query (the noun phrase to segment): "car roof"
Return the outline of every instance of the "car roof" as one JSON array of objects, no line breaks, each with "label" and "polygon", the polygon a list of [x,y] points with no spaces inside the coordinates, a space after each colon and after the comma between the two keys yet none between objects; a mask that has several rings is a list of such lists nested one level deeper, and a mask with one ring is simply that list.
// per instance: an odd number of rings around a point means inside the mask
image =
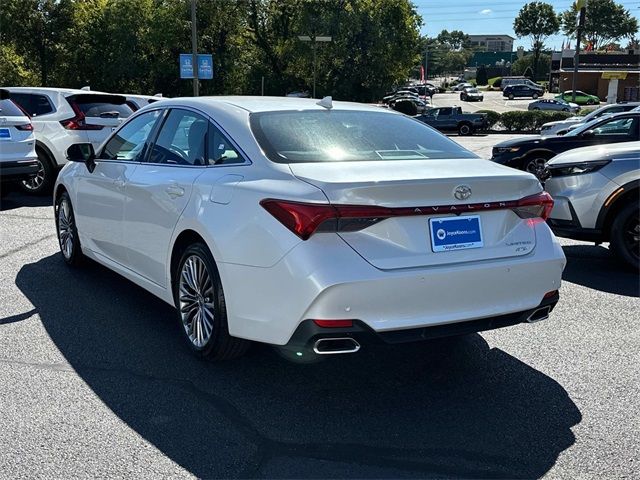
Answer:
[{"label": "car roof", "polygon": [[100,95],[120,95],[107,92],[92,90],[87,90],[68,88],[46,87],[2,87],[5,89],[17,93],[53,93],[62,94],[63,96],[78,95],[89,95],[93,94]]},{"label": "car roof", "polygon": [[[206,96],[202,97],[186,97],[167,99],[162,102],[163,106],[167,107],[173,104],[191,106],[195,108],[210,108],[214,109],[223,108],[226,106],[233,106],[250,113],[254,113],[270,111],[313,110],[317,110],[321,111],[326,109],[318,105],[319,99],[315,99],[288,97],[248,96]],[[361,103],[337,101],[332,101],[332,109],[337,110],[354,110],[378,112],[383,112],[391,114],[398,114],[395,112],[387,112],[377,107]]]},{"label": "car roof", "polygon": [[592,145],[569,150],[556,156],[549,161],[549,165],[578,162],[579,161],[586,161],[594,159],[600,159],[605,160],[619,155],[632,154],[640,155],[640,141],[624,142],[612,144],[608,144]]}]

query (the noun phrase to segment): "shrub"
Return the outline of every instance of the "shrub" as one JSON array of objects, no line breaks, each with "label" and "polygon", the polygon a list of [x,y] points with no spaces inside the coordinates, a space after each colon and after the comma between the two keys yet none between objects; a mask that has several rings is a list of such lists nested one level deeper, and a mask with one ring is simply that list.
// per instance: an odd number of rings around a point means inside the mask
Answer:
[{"label": "shrub", "polygon": [[489,79],[488,82],[489,85],[496,88],[500,88],[502,80],[502,77],[496,77]]},{"label": "shrub", "polygon": [[488,124],[487,128],[492,129],[500,120],[501,114],[492,110],[478,110],[478,111],[474,113],[482,113],[486,114]]},{"label": "shrub", "polygon": [[598,108],[596,107],[589,107],[585,108],[580,108],[580,109],[577,114],[577,115],[582,116],[584,116],[596,110]]},{"label": "shrub", "polygon": [[573,115],[567,112],[553,111],[512,111],[501,114],[500,118],[500,122],[507,131],[512,131],[529,132],[533,133],[539,131],[542,124],[553,121],[563,120]]},{"label": "shrub", "polygon": [[478,86],[479,85],[483,86],[488,84],[488,80],[486,67],[483,65],[478,68],[476,78]]}]

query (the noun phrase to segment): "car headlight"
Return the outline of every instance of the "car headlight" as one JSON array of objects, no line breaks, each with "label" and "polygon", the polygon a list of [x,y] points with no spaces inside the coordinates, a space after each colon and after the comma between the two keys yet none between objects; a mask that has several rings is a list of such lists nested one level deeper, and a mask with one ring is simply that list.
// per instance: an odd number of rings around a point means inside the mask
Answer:
[{"label": "car headlight", "polygon": [[565,164],[556,166],[552,165],[548,165],[549,171],[549,177],[555,177],[586,174],[594,172],[602,168],[611,162],[611,160],[600,160],[602,161],[582,162],[578,162],[569,164]]},{"label": "car headlight", "polygon": [[516,152],[520,150],[520,147],[496,147],[493,149],[493,153],[496,154],[511,153]]}]

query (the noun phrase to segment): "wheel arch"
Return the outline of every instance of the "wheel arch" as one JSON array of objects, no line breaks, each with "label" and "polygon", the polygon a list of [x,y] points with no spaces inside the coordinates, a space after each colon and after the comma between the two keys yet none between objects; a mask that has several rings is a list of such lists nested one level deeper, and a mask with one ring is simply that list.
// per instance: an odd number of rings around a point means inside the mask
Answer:
[{"label": "wheel arch", "polygon": [[603,204],[598,215],[596,222],[596,228],[601,230],[604,241],[609,241],[611,227],[616,216],[626,205],[635,200],[637,201],[640,194],[640,178],[623,185],[612,193]]},{"label": "wheel arch", "polygon": [[52,151],[46,144],[39,140],[36,140],[36,146],[35,144],[36,151],[41,150],[48,158],[52,164],[55,168],[59,168],[59,165]]}]

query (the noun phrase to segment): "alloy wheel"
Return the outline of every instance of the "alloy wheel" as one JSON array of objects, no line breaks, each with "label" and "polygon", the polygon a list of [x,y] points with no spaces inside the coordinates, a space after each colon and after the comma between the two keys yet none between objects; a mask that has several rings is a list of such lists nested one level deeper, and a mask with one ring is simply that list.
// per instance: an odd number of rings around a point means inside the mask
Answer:
[{"label": "alloy wheel", "polygon": [[184,262],[180,273],[179,286],[179,311],[183,326],[189,339],[196,348],[204,348],[212,337],[215,318],[215,306],[213,282],[204,261],[198,255],[191,255]]},{"label": "alloy wheel", "polygon": [[45,178],[45,169],[43,164],[41,160],[37,158],[38,170],[36,175],[26,180],[23,180],[22,183],[25,188],[32,191],[36,191],[41,187],[44,182]]},{"label": "alloy wheel", "polygon": [[634,214],[629,215],[624,224],[623,230],[624,244],[630,255],[640,260],[640,210]]},{"label": "alloy wheel", "polygon": [[58,234],[61,251],[67,260],[72,258],[74,245],[73,216],[69,202],[65,197],[60,203],[58,210]]},{"label": "alloy wheel", "polygon": [[547,160],[544,158],[536,158],[529,161],[526,165],[525,170],[530,173],[534,174],[537,178],[541,178],[546,168],[546,164]]}]

